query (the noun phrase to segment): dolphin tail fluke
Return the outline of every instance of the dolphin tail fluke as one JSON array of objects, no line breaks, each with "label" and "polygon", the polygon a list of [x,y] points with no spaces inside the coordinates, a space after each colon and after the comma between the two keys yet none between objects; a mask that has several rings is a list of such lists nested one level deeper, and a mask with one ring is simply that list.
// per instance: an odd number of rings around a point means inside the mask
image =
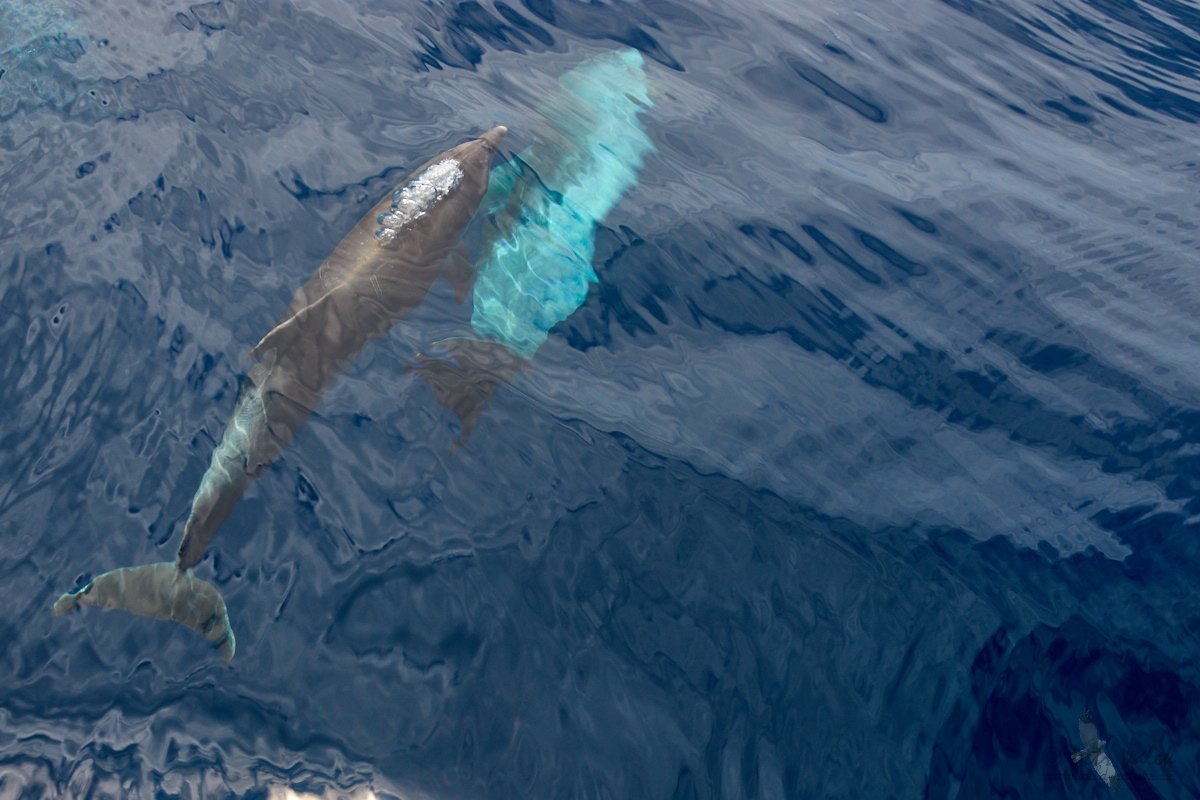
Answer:
[{"label": "dolphin tail fluke", "polygon": [[214,586],[195,577],[191,570],[180,571],[172,561],[114,570],[98,576],[80,590],[60,596],[52,607],[52,615],[59,616],[89,605],[105,608],[116,608],[138,615],[179,622],[212,642],[222,653],[224,664],[228,665],[234,656],[236,644],[223,598]]},{"label": "dolphin tail fluke", "polygon": [[457,414],[462,428],[462,435],[454,444],[448,456],[465,443],[484,408],[493,398],[501,386],[511,382],[517,373],[528,369],[528,362],[506,345],[498,342],[466,338],[452,338],[438,342],[416,357],[416,362],[406,366],[406,370],[416,372],[433,390],[439,404]]},{"label": "dolphin tail fluke", "polygon": [[77,609],[81,607],[80,599],[83,589],[75,593],[65,593],[59,597],[52,607],[51,612],[53,616],[61,616]]}]

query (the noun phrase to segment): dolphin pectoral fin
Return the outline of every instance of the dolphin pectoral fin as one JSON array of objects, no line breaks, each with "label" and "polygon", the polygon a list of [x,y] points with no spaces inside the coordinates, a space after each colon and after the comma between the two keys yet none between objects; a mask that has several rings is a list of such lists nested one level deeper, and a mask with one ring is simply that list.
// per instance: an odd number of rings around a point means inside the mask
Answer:
[{"label": "dolphin pectoral fin", "polygon": [[433,390],[439,404],[457,414],[462,427],[462,434],[453,449],[465,443],[484,408],[493,398],[501,386],[511,382],[517,373],[528,369],[528,362],[503,343],[466,338],[453,338],[440,341],[429,348],[431,355],[424,352],[417,355],[415,363],[406,365],[405,370],[416,372]]},{"label": "dolphin pectoral fin", "polygon": [[176,621],[208,639],[221,651],[225,665],[229,664],[235,654],[236,642],[229,621],[225,602],[215,587],[195,577],[191,570],[179,571],[171,561],[140,566],[117,569],[98,576],[77,592],[63,594],[53,605],[52,614],[57,617],[87,605],[124,610],[137,615]]},{"label": "dolphin pectoral fin", "polygon": [[456,301],[459,305],[464,302],[470,294],[474,285],[475,273],[466,246],[460,243],[446,258],[442,268],[442,274],[454,288]]}]

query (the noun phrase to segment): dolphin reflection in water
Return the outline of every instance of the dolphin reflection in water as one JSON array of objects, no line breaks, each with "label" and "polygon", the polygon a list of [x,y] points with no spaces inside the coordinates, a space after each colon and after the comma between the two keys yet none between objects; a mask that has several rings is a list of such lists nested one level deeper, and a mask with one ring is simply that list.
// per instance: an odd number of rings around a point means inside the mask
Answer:
[{"label": "dolphin reflection in water", "polygon": [[512,160],[493,168],[489,191],[484,200],[483,250],[476,266],[471,325],[477,337],[447,339],[426,349],[410,367],[432,387],[439,402],[460,418],[462,434],[454,447],[464,444],[485,407],[501,387],[523,371],[554,325],[568,317],[583,303],[597,277],[592,267],[596,229],[630,187],[635,185],[645,156],[655,149],[639,117],[653,105],[640,53],[634,49],[600,54],[561,76],[558,88],[539,105],[540,124],[533,143]]},{"label": "dolphin reflection in water", "polygon": [[297,291],[281,322],[250,351],[250,358],[259,358],[244,380],[235,409],[196,494],[176,561],[117,569],[97,577],[80,590],[60,596],[51,610],[57,616],[87,605],[121,609],[140,615],[180,622],[216,644],[228,665],[234,654],[235,641],[224,602],[216,588],[190,572],[253,479],[262,474],[319,405],[325,392],[367,344],[380,338],[424,301],[433,283],[443,274],[454,287],[459,303],[469,294],[473,277],[469,263],[454,250],[488,188],[490,163],[507,131],[501,125],[428,161],[375,207],[346,236],[307,283]]}]

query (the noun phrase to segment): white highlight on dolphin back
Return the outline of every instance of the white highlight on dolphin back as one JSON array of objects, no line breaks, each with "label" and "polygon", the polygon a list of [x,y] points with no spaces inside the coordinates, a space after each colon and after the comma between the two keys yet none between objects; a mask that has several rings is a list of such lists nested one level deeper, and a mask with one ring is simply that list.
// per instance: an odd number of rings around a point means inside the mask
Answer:
[{"label": "white highlight on dolphin back", "polygon": [[379,215],[376,222],[381,226],[374,234],[381,246],[393,242],[402,228],[425,215],[438,200],[449,194],[462,180],[463,174],[460,164],[452,158],[446,158],[432,165],[402,188],[395,191],[392,200],[392,210]]}]

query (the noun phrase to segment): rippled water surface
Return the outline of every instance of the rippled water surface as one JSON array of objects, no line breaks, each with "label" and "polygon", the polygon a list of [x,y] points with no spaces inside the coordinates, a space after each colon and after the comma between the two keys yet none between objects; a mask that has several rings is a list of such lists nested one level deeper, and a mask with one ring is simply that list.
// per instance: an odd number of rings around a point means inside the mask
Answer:
[{"label": "rippled water surface", "polygon": [[[1200,135],[1200,11],[1177,0],[612,2],[560,0],[225,0],[197,5],[133,0],[2,0],[0,29],[0,797],[268,797],[284,790],[430,798],[866,798],[1101,797],[1110,791],[1070,764],[1086,708],[1135,798],[1200,795],[1200,495]],[[106,569],[173,559],[194,492],[232,409],[250,350],[354,223],[417,164],[497,124],[507,125],[506,158],[533,140],[537,105],[561,75],[595,54],[632,46],[642,53],[654,103],[641,119],[656,151],[597,233],[590,294],[484,411],[467,443],[439,465],[461,424],[405,366],[429,342],[469,331],[470,311],[441,280],[418,311],[365,351],[292,444],[243,499],[195,572],[223,592],[239,642],[230,668],[203,639],[177,626],[96,608],[52,619],[50,603]]]}]

